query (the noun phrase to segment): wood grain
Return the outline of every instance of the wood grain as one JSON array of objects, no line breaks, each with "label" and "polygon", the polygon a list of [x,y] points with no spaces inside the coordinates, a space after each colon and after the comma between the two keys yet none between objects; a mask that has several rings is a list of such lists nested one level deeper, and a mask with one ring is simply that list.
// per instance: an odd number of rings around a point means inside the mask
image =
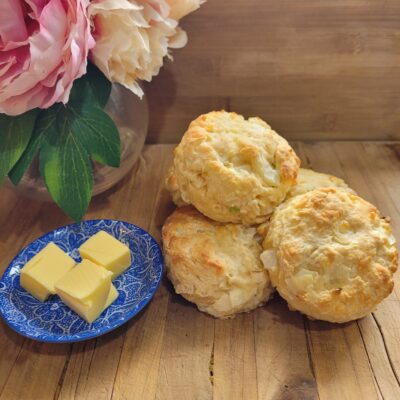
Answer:
[{"label": "wood grain", "polygon": [[[36,343],[20,337],[4,324],[0,323],[0,400],[92,399],[210,400],[351,399],[400,399],[400,328],[399,275],[396,275],[396,290],[369,316],[359,321],[341,325],[310,321],[298,313],[290,312],[284,301],[277,296],[260,309],[227,321],[216,320],[200,312],[192,305],[173,293],[171,286],[165,281],[148,307],[126,325],[96,340],[70,345],[53,345]],[[363,142],[295,142],[294,146],[304,165],[343,177],[360,194],[376,204],[385,215],[390,215],[396,236],[400,237],[400,144]],[[129,176],[115,188],[93,200],[87,218],[117,218],[133,222],[146,229],[159,241],[162,223],[173,208],[169,196],[163,188],[162,179],[171,161],[173,145],[151,145],[146,147],[142,159]],[[0,271],[4,270],[18,250],[43,233],[69,221],[55,206],[27,200],[6,189],[0,189],[0,240],[1,248]]]},{"label": "wood grain", "polygon": [[206,400],[212,398],[212,383],[210,375],[210,361],[213,349],[214,331],[214,321],[203,314],[195,311],[193,306],[178,298],[174,298],[170,303],[168,309],[165,334],[161,356],[158,379],[156,398],[160,400],[167,399],[202,399]]},{"label": "wood grain", "polygon": [[258,398],[257,371],[255,348],[253,315],[240,315],[232,321],[222,320],[215,320],[215,327],[214,350],[213,354],[214,396],[215,400],[226,399],[245,398],[251,400]]},{"label": "wood grain", "polygon": [[267,306],[261,308],[254,312],[255,330],[255,344],[257,364],[258,399],[296,399],[318,399],[317,382],[315,376],[311,351],[305,329],[305,319],[298,313],[289,312],[286,303],[276,296]]},{"label": "wood grain", "polygon": [[190,121],[202,113],[223,108],[250,116],[257,115],[265,119],[280,133],[291,140],[362,139],[399,139],[400,48],[399,27],[400,3],[396,0],[377,1],[365,0],[308,1],[286,0],[209,0],[200,9],[183,20],[182,25],[188,31],[189,43],[185,48],[173,52],[174,62],[167,61],[159,76],[146,86],[151,112],[149,143],[173,143],[179,140]]}]

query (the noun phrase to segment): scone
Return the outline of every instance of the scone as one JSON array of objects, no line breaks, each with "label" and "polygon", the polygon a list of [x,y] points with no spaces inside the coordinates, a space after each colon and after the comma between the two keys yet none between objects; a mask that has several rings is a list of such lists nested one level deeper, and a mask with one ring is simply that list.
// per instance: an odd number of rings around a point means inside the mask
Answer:
[{"label": "scone", "polygon": [[197,305],[200,310],[219,318],[226,318],[233,317],[236,313],[249,311],[261,305],[267,301],[272,291],[269,277],[260,260],[260,255],[262,251],[261,240],[258,236],[255,228],[236,224],[222,224],[211,220],[204,216],[195,209],[190,206],[176,209],[174,213],[169,217],[163,227],[162,234],[166,268],[168,276],[174,286],[176,292]]},{"label": "scone", "polygon": [[171,166],[168,171],[165,181],[165,185],[166,189],[170,192],[172,199],[175,205],[179,207],[183,206],[188,205],[182,198],[177,181],[175,173],[174,168],[175,167]]},{"label": "scone", "polygon": [[193,205],[204,214],[215,221],[242,223],[248,225],[262,223],[285,198],[289,190],[296,182],[300,161],[285,139],[272,130],[264,121],[258,118],[250,118],[246,120],[242,115],[220,111],[202,115],[192,122],[175,150],[174,167],[177,184],[183,201]]},{"label": "scone", "polygon": [[298,174],[297,180],[297,184],[292,187],[287,195],[287,199],[291,198],[298,195],[303,194],[309,191],[316,189],[327,187],[331,187],[340,188],[351,193],[356,194],[354,190],[349,187],[343,180],[335,176],[322,173],[316,172],[310,169],[300,168]]},{"label": "scone", "polygon": [[379,213],[375,207],[363,199],[342,189],[324,188],[311,191],[293,198],[278,208],[271,219],[267,236],[263,243],[265,251],[261,258],[270,275],[271,280],[281,296],[288,302],[289,306],[313,318],[339,323],[361,318],[373,310],[393,289],[393,275],[397,268],[397,253],[390,225]]}]

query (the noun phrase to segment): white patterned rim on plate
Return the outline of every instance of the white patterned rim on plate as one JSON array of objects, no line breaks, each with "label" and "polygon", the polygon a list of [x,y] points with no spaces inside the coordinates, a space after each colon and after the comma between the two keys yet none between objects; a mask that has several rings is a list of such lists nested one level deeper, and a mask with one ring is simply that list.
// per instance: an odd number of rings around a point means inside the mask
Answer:
[{"label": "white patterned rim on plate", "polygon": [[[61,343],[82,341],[102,335],[122,325],[144,308],[154,295],[160,284],[163,272],[163,260],[161,250],[154,238],[142,229],[126,222],[111,220],[93,220],[65,226],[48,233],[35,241],[22,250],[14,259],[6,270],[0,282],[0,314],[8,325],[23,336],[40,341]],[[132,257],[132,264],[114,283],[119,293],[118,299],[91,325],[86,322],[64,304],[57,296],[52,296],[48,301],[41,303],[20,287],[20,270],[27,262],[50,242],[55,243],[77,261],[80,261],[78,249],[81,244],[94,234],[101,230],[106,231],[125,244],[130,248]]]}]

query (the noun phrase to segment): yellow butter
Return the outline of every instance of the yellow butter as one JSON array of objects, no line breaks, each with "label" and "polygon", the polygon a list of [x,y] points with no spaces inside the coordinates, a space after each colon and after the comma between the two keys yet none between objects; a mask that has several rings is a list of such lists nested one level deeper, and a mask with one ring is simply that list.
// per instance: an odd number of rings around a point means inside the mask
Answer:
[{"label": "yellow butter", "polygon": [[69,307],[88,322],[90,323],[93,322],[118,298],[119,294],[115,287],[111,282],[111,286],[107,297],[106,302],[102,310],[97,314],[92,310],[90,311],[80,302],[70,296],[66,295],[62,299],[67,306]]},{"label": "yellow butter", "polygon": [[20,278],[20,285],[31,294],[40,301],[44,301],[51,295],[56,293],[55,288],[55,284],[67,273],[74,267],[75,261],[56,245],[54,243],[50,243],[36,255],[22,268]]},{"label": "yellow butter", "polygon": [[102,266],[113,273],[112,279],[116,278],[130,266],[131,262],[131,256],[130,249],[125,245],[106,232],[100,231],[85,242],[79,249],[80,254],[82,258],[90,260],[97,264]]},{"label": "yellow butter", "polygon": [[105,306],[102,312],[105,310],[118,298],[119,294],[117,290],[113,284],[111,284],[110,290],[107,298]]},{"label": "yellow butter", "polygon": [[56,285],[56,292],[60,297],[64,303],[88,322],[91,323],[101,314],[106,307],[109,301],[115,301],[111,299],[116,295],[111,289],[112,287],[111,281],[112,273],[104,268],[88,260],[84,260],[60,279]]}]

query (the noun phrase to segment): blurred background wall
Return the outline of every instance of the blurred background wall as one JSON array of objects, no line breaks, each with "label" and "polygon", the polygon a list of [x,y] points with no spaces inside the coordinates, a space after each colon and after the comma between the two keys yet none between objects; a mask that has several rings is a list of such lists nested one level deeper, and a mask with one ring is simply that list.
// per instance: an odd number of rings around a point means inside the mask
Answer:
[{"label": "blurred background wall", "polygon": [[189,35],[189,42],[186,48],[173,52],[174,62],[167,61],[159,76],[146,86],[150,108],[150,127],[148,142],[172,143],[179,141],[188,123],[199,114],[223,108],[250,116],[261,116],[276,130],[290,140],[368,139],[379,140],[400,139],[400,0],[208,0],[201,9],[184,19],[182,25]]}]

